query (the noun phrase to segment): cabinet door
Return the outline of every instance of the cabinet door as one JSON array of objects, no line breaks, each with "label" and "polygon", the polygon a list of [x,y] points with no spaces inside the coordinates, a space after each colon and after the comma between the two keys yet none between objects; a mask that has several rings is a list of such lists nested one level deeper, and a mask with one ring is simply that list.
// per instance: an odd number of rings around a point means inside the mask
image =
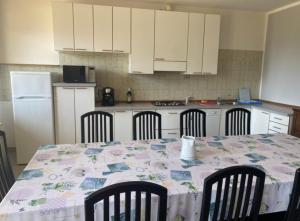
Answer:
[{"label": "cabinet door", "polygon": [[112,12],[112,6],[108,6],[94,5],[94,50],[97,52],[112,52],[113,27],[112,20],[113,19]]},{"label": "cabinet door", "polygon": [[93,6],[88,4],[75,4],[74,2],[74,34],[75,46],[75,50],[80,51],[93,51]]},{"label": "cabinet door", "polygon": [[119,53],[130,53],[130,33],[131,23],[130,18],[131,10],[130,8],[120,7],[113,7],[113,48],[114,52]]},{"label": "cabinet door", "polygon": [[55,90],[54,98],[55,108],[56,142],[58,144],[71,144],[75,143],[75,121],[74,117],[75,113],[74,100],[74,88],[62,87],[56,87]]},{"label": "cabinet door", "polygon": [[132,112],[131,110],[129,111],[115,111],[114,116],[114,140],[121,141],[127,141],[132,140]]},{"label": "cabinet door", "polygon": [[269,129],[269,125],[270,113],[266,111],[254,108],[252,109],[251,118],[251,134],[267,134]]},{"label": "cabinet door", "polygon": [[203,51],[204,29],[204,16],[203,14],[195,13],[190,13],[189,16],[189,28],[188,47],[187,68],[187,74],[202,74],[202,67]]},{"label": "cabinet door", "polygon": [[95,97],[94,88],[92,87],[83,87],[81,88],[76,88],[75,91],[75,112],[76,132],[76,143],[81,143],[81,116],[86,113],[92,111],[94,111],[95,107]]},{"label": "cabinet door", "polygon": [[54,2],[52,3],[53,21],[54,42],[54,46],[55,50],[74,50],[74,46],[73,25],[73,7],[72,3],[62,2]]},{"label": "cabinet door", "polygon": [[188,29],[188,13],[183,12],[165,11],[156,11],[155,22],[155,60],[180,61],[187,61],[187,51]]},{"label": "cabinet door", "polygon": [[220,25],[220,16],[218,15],[205,15],[205,31],[204,38],[203,59],[203,68],[202,70],[203,74],[217,74],[218,61],[219,47]]},{"label": "cabinet door", "polygon": [[180,129],[180,113],[184,110],[176,110],[170,109],[168,110],[157,110],[156,112],[160,114],[161,114],[162,122],[162,129]]},{"label": "cabinet door", "polygon": [[153,74],[153,67],[154,45],[154,10],[140,9],[132,9],[132,13],[131,44],[130,69],[130,73],[145,74]]},{"label": "cabinet door", "polygon": [[206,136],[218,136],[220,133],[220,124],[221,114],[221,110],[206,109],[202,111],[205,111],[206,113]]}]

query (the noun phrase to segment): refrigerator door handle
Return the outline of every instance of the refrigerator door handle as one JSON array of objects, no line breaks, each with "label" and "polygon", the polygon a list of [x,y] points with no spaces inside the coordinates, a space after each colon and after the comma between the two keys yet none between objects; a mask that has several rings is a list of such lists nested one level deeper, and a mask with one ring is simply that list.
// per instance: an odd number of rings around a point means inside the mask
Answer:
[{"label": "refrigerator door handle", "polygon": [[23,99],[48,99],[52,97],[44,96],[18,96],[13,98],[18,99],[20,100]]}]

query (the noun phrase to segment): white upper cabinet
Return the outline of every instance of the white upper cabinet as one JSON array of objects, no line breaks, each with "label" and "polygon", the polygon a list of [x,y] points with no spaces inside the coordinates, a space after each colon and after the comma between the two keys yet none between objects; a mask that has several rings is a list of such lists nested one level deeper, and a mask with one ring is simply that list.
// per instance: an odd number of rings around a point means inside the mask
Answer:
[{"label": "white upper cabinet", "polygon": [[204,16],[203,14],[195,13],[190,13],[189,16],[189,25],[188,46],[187,67],[187,74],[202,74],[202,61],[203,57],[204,25]]},{"label": "white upper cabinet", "polygon": [[187,58],[187,52],[188,30],[188,13],[183,12],[167,11],[161,11],[157,10],[155,18],[155,60],[159,61],[163,61],[186,62]]},{"label": "white upper cabinet", "polygon": [[113,7],[113,51],[119,53],[130,53],[130,39],[131,19],[131,10],[130,8],[120,7]]},{"label": "white upper cabinet", "polygon": [[219,44],[220,28],[220,24],[221,20],[220,15],[215,15],[207,14],[209,15],[205,15],[205,31],[204,38],[203,59],[203,64],[202,73],[205,74],[217,74],[218,64]]},{"label": "white upper cabinet", "polygon": [[97,52],[112,52],[112,46],[113,32],[112,28],[113,26],[112,21],[113,17],[112,12],[112,6],[108,6],[94,5],[94,50]]},{"label": "white upper cabinet", "polygon": [[53,22],[54,42],[54,46],[55,50],[74,50],[73,19],[73,5],[72,3],[62,2],[52,2]]},{"label": "white upper cabinet", "polygon": [[75,46],[75,50],[82,51],[93,51],[93,6],[88,4],[77,4],[73,3],[74,11],[74,34]]},{"label": "white upper cabinet", "polygon": [[131,23],[132,21],[131,36],[131,46],[130,65],[129,72],[139,74],[153,74],[153,67],[154,45],[154,10],[142,9],[132,9],[132,16]]}]

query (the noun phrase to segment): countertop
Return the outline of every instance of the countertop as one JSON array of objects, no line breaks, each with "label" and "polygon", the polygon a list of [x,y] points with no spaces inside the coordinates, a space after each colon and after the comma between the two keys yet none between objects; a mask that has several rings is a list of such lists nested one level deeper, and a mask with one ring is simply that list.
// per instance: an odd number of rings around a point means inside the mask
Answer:
[{"label": "countertop", "polygon": [[69,83],[60,82],[56,83],[51,84],[55,87],[95,87],[96,85],[96,83]]},{"label": "countertop", "polygon": [[96,103],[96,107],[95,110],[106,111],[110,112],[115,111],[138,110],[152,110],[175,109],[189,109],[193,108],[206,109],[228,109],[232,108],[237,107],[249,108],[254,107],[275,113],[281,114],[289,116],[293,115],[293,111],[292,108],[282,106],[282,105],[271,104],[266,102],[262,102],[264,103],[260,105],[242,105],[224,104],[220,105],[214,104],[208,103],[210,104],[202,104],[199,102],[193,102],[193,101],[187,105],[181,106],[154,106],[151,101],[147,102],[135,102],[128,104],[130,103],[122,102],[116,102],[116,106],[102,106],[101,103]]}]

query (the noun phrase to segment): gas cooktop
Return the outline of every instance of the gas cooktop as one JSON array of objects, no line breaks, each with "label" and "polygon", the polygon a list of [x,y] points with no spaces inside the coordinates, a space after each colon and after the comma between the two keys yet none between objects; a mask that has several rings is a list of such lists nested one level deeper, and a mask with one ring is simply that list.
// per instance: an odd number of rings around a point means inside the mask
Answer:
[{"label": "gas cooktop", "polygon": [[155,101],[151,103],[155,106],[185,106],[185,103],[182,101]]}]

